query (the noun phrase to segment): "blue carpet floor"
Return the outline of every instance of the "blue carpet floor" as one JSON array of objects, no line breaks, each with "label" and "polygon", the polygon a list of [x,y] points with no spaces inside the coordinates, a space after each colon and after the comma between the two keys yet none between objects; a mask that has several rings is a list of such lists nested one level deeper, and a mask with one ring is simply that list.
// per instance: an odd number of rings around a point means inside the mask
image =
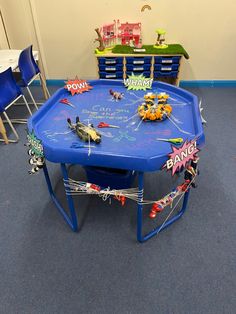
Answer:
[{"label": "blue carpet floor", "polygon": [[[124,208],[114,202],[112,206],[98,198],[85,196],[76,200],[76,205],[81,206],[82,226],[80,233],[73,233],[64,222],[49,197],[42,172],[32,177],[28,175],[29,164],[25,146],[26,138],[25,125],[16,126],[22,140],[17,144],[4,145],[0,143],[0,270],[0,313],[49,314],[55,313],[142,314],[162,313],[189,314],[197,313],[232,314],[236,312],[236,205],[236,104],[236,88],[212,88],[194,89],[188,89],[203,99],[204,115],[208,122],[205,128],[206,144],[201,153],[200,168],[201,173],[198,179],[198,188],[191,191],[189,206],[183,218],[172,226],[144,244],[136,243],[136,206],[129,201]],[[148,193],[156,196],[168,192],[170,178],[165,174],[152,174],[145,177]],[[59,170],[57,166],[50,163],[49,167],[59,198],[63,199],[63,193]],[[71,168],[71,176],[85,178],[82,168]],[[43,98],[38,87],[33,87],[37,98]],[[57,89],[51,88],[52,93]]]}]

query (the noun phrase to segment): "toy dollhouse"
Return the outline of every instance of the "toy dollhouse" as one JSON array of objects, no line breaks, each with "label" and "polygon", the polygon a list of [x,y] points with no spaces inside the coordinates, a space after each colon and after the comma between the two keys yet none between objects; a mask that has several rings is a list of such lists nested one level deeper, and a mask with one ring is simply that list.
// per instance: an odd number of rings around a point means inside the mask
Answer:
[{"label": "toy dollhouse", "polygon": [[100,28],[100,33],[102,37],[105,47],[110,47],[117,44],[138,46],[141,40],[141,23],[122,23],[121,24],[119,20],[114,20],[113,23],[104,25]]}]

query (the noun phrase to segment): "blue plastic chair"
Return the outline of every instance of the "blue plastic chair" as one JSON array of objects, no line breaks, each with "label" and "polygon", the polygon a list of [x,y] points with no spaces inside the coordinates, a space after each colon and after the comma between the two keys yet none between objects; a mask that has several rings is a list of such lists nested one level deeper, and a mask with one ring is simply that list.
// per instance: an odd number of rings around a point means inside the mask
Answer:
[{"label": "blue plastic chair", "polygon": [[21,73],[21,79],[20,83],[19,83],[21,87],[25,87],[27,90],[34,105],[37,110],[38,108],[37,104],[29,88],[30,85],[35,79],[40,78],[40,80],[44,86],[48,97],[50,97],[50,95],[46,85],[45,81],[40,72],[40,70],[33,56],[32,45],[22,50],[22,51],[19,57],[18,65]]},{"label": "blue plastic chair", "polygon": [[[14,140],[9,140],[9,142],[17,142],[19,139],[18,133],[16,131],[12,123],[26,123],[26,119],[10,119],[5,111],[9,108],[18,100],[22,97],[27,108],[31,116],[33,114],[32,113],[26,100],[20,88],[17,84],[14,78],[11,67],[6,70],[5,71],[0,73],[0,114],[2,113],[4,116],[6,120],[3,122],[8,122],[10,127],[15,135],[16,139]],[[1,138],[0,141],[4,141]]]}]

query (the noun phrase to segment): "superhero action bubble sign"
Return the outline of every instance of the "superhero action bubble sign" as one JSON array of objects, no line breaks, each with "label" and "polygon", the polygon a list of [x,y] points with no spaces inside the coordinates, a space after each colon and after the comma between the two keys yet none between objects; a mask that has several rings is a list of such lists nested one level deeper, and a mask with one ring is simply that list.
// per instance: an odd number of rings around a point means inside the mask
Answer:
[{"label": "superhero action bubble sign", "polygon": [[92,89],[92,85],[91,87],[88,82],[85,80],[78,79],[78,77],[77,77],[73,80],[67,80],[69,81],[65,82],[67,84],[63,87],[66,89],[70,92],[73,97],[76,94],[80,94],[91,89]]},{"label": "superhero action bubble sign", "polygon": [[172,177],[177,171],[181,171],[181,169],[186,167],[186,165],[189,161],[193,160],[195,155],[200,151],[197,147],[196,139],[192,140],[189,141],[187,139],[182,146],[177,148],[178,147],[172,146],[172,152],[168,154],[169,159],[166,162],[161,169],[165,168],[172,171]]},{"label": "superhero action bubble sign", "polygon": [[132,72],[132,75],[128,75],[130,76],[126,79],[124,79],[124,84],[127,88],[127,90],[142,90],[146,91],[146,89],[151,89],[153,80],[152,78],[147,78],[142,75],[144,74],[138,75],[134,75]]}]

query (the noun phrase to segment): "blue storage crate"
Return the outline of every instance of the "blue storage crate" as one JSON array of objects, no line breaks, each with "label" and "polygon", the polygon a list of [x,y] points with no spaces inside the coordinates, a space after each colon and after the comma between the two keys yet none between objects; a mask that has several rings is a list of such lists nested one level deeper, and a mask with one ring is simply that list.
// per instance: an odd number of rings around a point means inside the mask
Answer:
[{"label": "blue storage crate", "polygon": [[113,72],[111,73],[103,71],[99,71],[99,77],[105,79],[122,79],[123,77],[123,71],[121,72]]},{"label": "blue storage crate", "polygon": [[127,71],[134,71],[132,72],[141,71],[150,71],[150,64],[137,65],[131,64],[127,64],[126,67]]},{"label": "blue storage crate", "polygon": [[156,65],[154,65],[154,71],[174,71],[178,70],[179,66],[179,64],[172,64],[168,65],[158,64]]},{"label": "blue storage crate", "polygon": [[111,66],[113,65],[99,65],[99,70],[102,71],[112,72],[119,71],[123,71],[123,64],[114,64],[116,65]]},{"label": "blue storage crate", "polygon": [[150,78],[151,74],[151,71],[134,71],[136,72],[130,71],[126,71],[127,76],[128,75],[132,75],[132,73],[135,75],[139,75],[143,74],[143,76],[147,77],[145,78]]},{"label": "blue storage crate", "polygon": [[126,57],[126,63],[129,64],[139,65],[146,64],[151,64],[151,61],[152,57]]},{"label": "blue storage crate", "polygon": [[180,60],[181,57],[179,56],[155,56],[154,58],[155,64],[179,64]]},{"label": "blue storage crate", "polygon": [[98,57],[98,61],[100,65],[102,64],[106,65],[110,65],[123,64],[123,57]]},{"label": "blue storage crate", "polygon": [[165,71],[167,72],[163,71],[154,71],[154,78],[163,77],[171,77],[176,78],[178,75],[178,71],[169,71],[171,72]]},{"label": "blue storage crate", "polygon": [[105,188],[109,186],[112,189],[125,189],[130,188],[135,178],[137,173],[135,171],[131,171],[119,169],[107,168],[100,167],[84,166],[85,172],[86,170],[87,180],[89,183],[93,183],[100,186]]}]

